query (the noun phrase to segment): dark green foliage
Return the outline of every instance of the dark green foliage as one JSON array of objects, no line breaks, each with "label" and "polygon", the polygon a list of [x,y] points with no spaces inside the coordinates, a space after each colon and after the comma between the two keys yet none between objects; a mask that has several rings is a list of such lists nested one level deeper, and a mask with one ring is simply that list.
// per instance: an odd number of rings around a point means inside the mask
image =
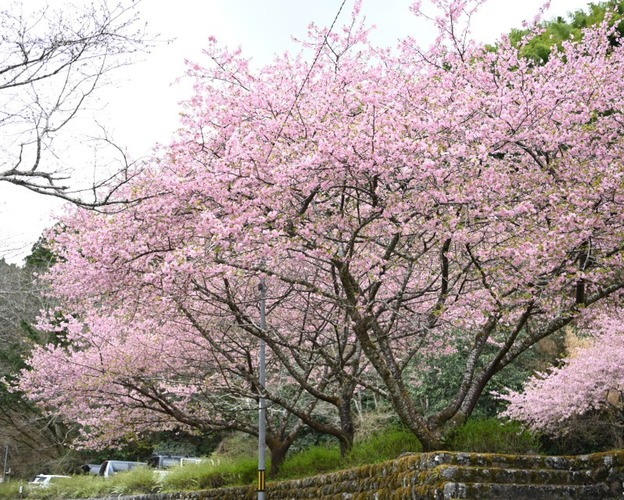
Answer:
[{"label": "dark green foliage", "polygon": [[[35,246],[35,251],[40,255],[31,259],[31,266],[18,267],[0,260],[0,376],[9,383],[15,380],[26,366],[24,362],[33,345],[46,343],[50,336],[42,334],[33,327],[40,310],[48,305],[41,286],[37,283],[35,275],[45,270],[44,248]],[[48,471],[61,472],[71,462],[64,444],[71,430],[57,419],[45,415],[19,392],[10,391],[5,383],[0,383],[0,433],[11,450],[9,461],[17,477],[30,479],[34,474]]]},{"label": "dark green foliage", "polygon": [[163,454],[198,457],[199,456],[207,456],[214,452],[224,437],[224,433],[214,432],[207,432],[201,435],[191,435],[179,429],[158,432],[151,436],[149,440],[152,445],[152,453],[159,454]]},{"label": "dark green foliage", "polygon": [[[316,431],[308,427],[304,427],[302,431],[298,435],[295,441],[289,449],[289,454],[293,454],[307,449],[312,446],[327,445],[336,444],[336,438],[328,434]],[[318,420],[323,422],[323,417],[319,415]]]},{"label": "dark green foliage", "polygon": [[[418,359],[412,369],[414,383],[410,389],[427,416],[432,415],[449,405],[454,399],[463,377],[470,348],[464,335],[458,334],[456,338],[455,353],[427,360],[427,365],[418,364]],[[506,388],[519,390],[530,375],[547,360],[552,362],[552,356],[541,351],[537,348],[533,348],[524,354],[515,361],[493,376],[480,398],[473,413],[473,417],[483,418],[495,416],[504,409],[505,405],[495,394]],[[486,355],[480,359],[487,359]]]},{"label": "dark green foliage", "polygon": [[541,452],[541,444],[539,438],[516,422],[504,422],[494,418],[486,419],[473,419],[457,429],[448,439],[447,443],[450,450],[469,452],[497,453],[512,454],[529,454]]},{"label": "dark green foliage", "polygon": [[84,462],[95,463],[101,463],[106,460],[143,461],[152,454],[152,443],[147,439],[135,437],[129,439],[125,442],[120,444],[119,448],[108,448],[102,449],[96,452],[84,453],[88,458]]},{"label": "dark green foliage", "polygon": [[191,435],[179,429],[168,430],[139,436],[130,435],[125,443],[120,443],[120,447],[102,449],[97,451],[85,450],[81,453],[81,463],[101,463],[105,460],[110,459],[136,461],[144,461],[153,454],[174,455],[198,457],[211,455],[219,443],[221,436],[215,433],[207,433],[203,435]]},{"label": "dark green foliage", "polygon": [[[524,29],[513,29],[509,36],[514,45],[527,42],[522,49],[523,55],[538,64],[542,64],[547,61],[554,47],[560,47],[563,42],[570,40],[580,40],[583,36],[583,30],[588,27],[596,25],[604,21],[607,12],[613,13],[608,25],[612,26],[617,23],[616,34],[610,38],[613,46],[618,42],[618,38],[624,35],[624,24],[620,23],[624,14],[624,0],[611,0],[609,1],[590,5],[588,11],[580,10],[568,15],[567,19],[560,16],[553,20],[547,21],[541,24],[542,33],[536,36],[531,36],[531,31]],[[525,41],[528,35],[528,42]]]},{"label": "dark green foliage", "polygon": [[32,270],[44,271],[50,268],[56,261],[55,257],[48,247],[44,238],[40,238],[31,249],[31,254],[24,259],[26,268]]}]

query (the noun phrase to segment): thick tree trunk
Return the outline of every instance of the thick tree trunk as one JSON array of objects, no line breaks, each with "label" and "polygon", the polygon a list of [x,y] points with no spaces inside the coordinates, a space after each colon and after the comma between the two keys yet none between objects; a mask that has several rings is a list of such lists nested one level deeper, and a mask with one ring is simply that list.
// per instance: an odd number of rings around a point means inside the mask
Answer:
[{"label": "thick tree trunk", "polygon": [[269,472],[269,478],[274,479],[278,476],[288,451],[298,435],[303,425],[300,421],[298,424],[287,433],[285,428],[269,430],[267,430],[266,441],[266,445],[269,449],[271,458],[271,466]]},{"label": "thick tree trunk", "polygon": [[337,406],[339,411],[341,436],[339,440],[341,456],[344,457],[350,452],[353,446],[355,430],[353,421],[352,406],[354,385],[353,381],[348,383],[343,382],[342,396]]},{"label": "thick tree trunk", "polygon": [[287,443],[283,441],[277,442],[273,440],[267,443],[270,451],[271,463],[269,474],[269,479],[275,479],[279,474],[282,466],[286,457],[288,450],[292,443]]},{"label": "thick tree trunk", "polygon": [[362,346],[364,352],[386,386],[390,403],[403,424],[416,435],[426,451],[435,450],[443,444],[441,429],[436,426],[431,427],[414,403],[399,373],[391,367],[368,334],[365,321],[361,321],[354,329]]}]

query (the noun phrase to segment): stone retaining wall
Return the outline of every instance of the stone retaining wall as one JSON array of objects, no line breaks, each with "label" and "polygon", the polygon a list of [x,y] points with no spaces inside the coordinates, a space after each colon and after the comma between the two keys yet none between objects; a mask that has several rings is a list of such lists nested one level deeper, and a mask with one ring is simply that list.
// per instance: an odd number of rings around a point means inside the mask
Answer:
[{"label": "stone retaining wall", "polygon": [[[445,452],[410,454],[391,461],[304,479],[267,483],[266,500],[313,499],[342,500],[377,500],[422,499],[447,500],[463,498],[485,500],[490,499],[537,500],[600,499],[621,498],[624,491],[622,484],[624,477],[624,450],[589,455],[551,457]],[[251,500],[258,498],[254,486],[192,492],[108,497],[123,500]]]}]

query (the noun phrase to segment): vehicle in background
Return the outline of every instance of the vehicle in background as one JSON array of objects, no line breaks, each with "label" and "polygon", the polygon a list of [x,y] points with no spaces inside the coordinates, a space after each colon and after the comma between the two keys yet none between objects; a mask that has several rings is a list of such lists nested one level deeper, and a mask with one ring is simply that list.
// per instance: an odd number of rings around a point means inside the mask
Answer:
[{"label": "vehicle in background", "polygon": [[147,466],[146,462],[127,461],[113,460],[106,460],[101,464],[98,474],[104,477],[109,477],[119,472],[128,471],[141,466]]},{"label": "vehicle in background", "polygon": [[182,456],[174,455],[159,454],[157,455],[153,455],[148,458],[147,461],[148,466],[157,469],[162,469],[169,468],[180,465],[180,463]]},{"label": "vehicle in background", "polygon": [[201,463],[204,459],[196,457],[192,457],[177,455],[170,455],[160,454],[158,455],[153,455],[147,459],[147,464],[151,467],[158,469],[164,469],[169,468],[180,465],[186,465],[192,463]]},{"label": "vehicle in background", "polygon": [[34,479],[27,484],[34,486],[41,487],[47,487],[53,482],[57,482],[59,479],[70,478],[71,476],[60,475],[56,475],[38,474]]},{"label": "vehicle in background", "polygon": [[180,462],[180,466],[181,465],[195,464],[205,462],[209,459],[206,458],[192,457],[183,457]]},{"label": "vehicle in background", "polygon": [[83,474],[89,474],[98,475],[101,467],[101,464],[85,464],[80,467],[80,468]]}]

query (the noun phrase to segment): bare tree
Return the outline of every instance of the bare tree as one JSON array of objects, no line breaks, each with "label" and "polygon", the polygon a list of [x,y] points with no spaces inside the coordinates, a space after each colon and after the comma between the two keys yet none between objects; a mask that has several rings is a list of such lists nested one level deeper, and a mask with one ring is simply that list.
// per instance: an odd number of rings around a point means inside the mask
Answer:
[{"label": "bare tree", "polygon": [[40,284],[36,280],[34,274],[45,269],[45,262],[34,262],[32,259],[47,255],[45,248],[39,244],[29,259],[30,264],[22,267],[7,263],[0,258],[0,361],[0,434],[2,438],[2,445],[8,445],[10,449],[12,470],[20,477],[27,477],[37,472],[46,463],[55,463],[68,454],[67,441],[71,429],[57,418],[45,415],[19,393],[8,390],[4,380],[12,380],[19,375],[19,370],[25,367],[22,357],[29,351],[33,343],[49,341],[32,327],[38,312],[48,304]]},{"label": "bare tree", "polygon": [[[27,3],[14,3],[0,14],[0,181],[24,187],[37,193],[54,196],[89,207],[102,206],[110,201],[110,193],[119,185],[127,181],[131,167],[122,153],[120,166],[102,178],[91,179],[88,192],[75,186],[72,171],[59,151],[66,151],[69,124],[77,120],[96,92],[103,84],[111,71],[130,62],[132,55],[146,46],[145,32],[139,22],[137,7],[140,1],[122,0],[113,6],[105,0],[97,0],[80,8],[69,4],[61,11],[46,7],[35,12],[27,10]],[[107,136],[101,139],[114,146]]]}]

